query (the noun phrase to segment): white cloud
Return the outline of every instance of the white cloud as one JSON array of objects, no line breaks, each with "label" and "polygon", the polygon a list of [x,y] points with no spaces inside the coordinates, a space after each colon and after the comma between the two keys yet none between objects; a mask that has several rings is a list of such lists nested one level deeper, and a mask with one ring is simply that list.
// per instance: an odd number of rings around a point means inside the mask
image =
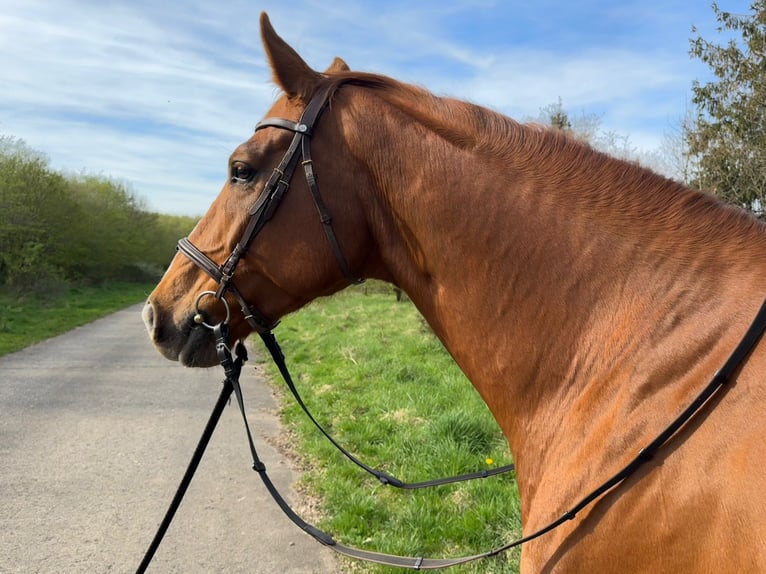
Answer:
[{"label": "white cloud", "polygon": [[[568,109],[602,114],[606,129],[639,133],[642,143],[659,142],[672,110],[683,101],[691,81],[686,53],[666,57],[660,52],[584,47],[562,54],[542,38],[533,46],[508,39],[500,44],[473,42],[471,34],[450,35],[450,24],[459,31],[469,26],[472,12],[482,7],[473,2],[438,3],[330,3],[314,0],[287,3],[268,0],[257,6],[247,0],[215,4],[202,0],[168,3],[145,1],[107,3],[88,0],[8,0],[0,17],[0,50],[7,55],[0,65],[0,132],[25,139],[30,147],[46,152],[55,168],[101,173],[128,181],[157,210],[202,214],[223,183],[226,159],[235,146],[247,138],[276,95],[263,59],[257,22],[260,9],[267,9],[277,30],[315,67],[324,68],[336,54],[346,58],[354,68],[377,71],[424,85],[436,92],[465,98],[520,118],[536,115],[540,108],[561,98]],[[512,18],[503,4],[496,5],[499,27]],[[646,129],[662,122],[662,129]]]},{"label": "white cloud", "polygon": [[[247,138],[257,118],[274,98],[275,89],[266,82],[265,63],[255,61],[253,38],[231,54],[216,52],[217,44],[207,44],[204,34],[196,38],[194,29],[180,27],[145,8],[130,9],[116,5],[75,2],[41,3],[26,2],[0,18],[0,49],[9,54],[11,45],[16,58],[4,60],[1,78],[9,88],[0,95],[0,131],[26,139],[29,145],[50,155],[53,167],[107,174],[128,181],[158,209],[179,212],[203,213],[224,180],[226,159],[235,145]],[[187,198],[181,196],[186,190],[192,190]],[[176,188],[175,197],[165,195]],[[214,182],[209,174],[217,172]]]}]

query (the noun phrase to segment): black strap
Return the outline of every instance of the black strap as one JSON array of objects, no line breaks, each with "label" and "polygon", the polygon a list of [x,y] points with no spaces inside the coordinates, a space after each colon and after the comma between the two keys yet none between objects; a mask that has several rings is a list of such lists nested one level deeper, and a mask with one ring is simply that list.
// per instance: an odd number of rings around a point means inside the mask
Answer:
[{"label": "black strap", "polygon": [[188,258],[197,266],[207,273],[217,283],[221,281],[222,275],[221,269],[217,263],[211,259],[191,242],[187,237],[179,239],[177,246],[177,250],[184,254]]},{"label": "black strap", "polygon": [[383,471],[371,467],[360,460],[341,445],[325,430],[312,414],[303,400],[295,385],[286,363],[284,355],[273,333],[269,332],[259,334],[285,382],[299,405],[306,415],[321,433],[346,457],[355,464],[379,480],[382,484],[406,490],[413,490],[482,478],[486,478],[515,470],[515,466],[513,464],[471,473],[419,482],[407,483]]},{"label": "black strap", "polygon": [[736,370],[743,364],[750,353],[761,338],[766,328],[766,301],[765,299],[750,327],[725,363],[713,376],[710,382],[683,412],[672,422],[652,441],[638,452],[637,456],[612,477],[585,497],[554,523],[554,527],[565,521],[573,519],[582,509],[636,472],[643,464],[652,459],[658,450],[673,436],[729,381]]},{"label": "black strap", "polygon": [[310,136],[310,127],[301,121],[295,122],[280,118],[266,118],[256,124],[254,131],[268,127],[275,127],[298,133],[304,133]]},{"label": "black strap", "polygon": [[160,525],[136,572],[138,574],[142,574],[146,571],[171,523],[201,460],[206,448],[224,409],[229,400],[233,387],[228,379],[223,382],[222,390],[193,454],[192,458]]},{"label": "black strap", "polygon": [[310,151],[310,140],[304,137],[301,145],[302,155],[302,164],[304,168],[305,178],[320,218],[326,236],[337,261],[342,272],[350,284],[360,284],[364,282],[364,279],[356,276],[352,273],[338,241],[332,225],[332,219],[321,195],[319,191],[317,180],[313,167],[313,162]]}]

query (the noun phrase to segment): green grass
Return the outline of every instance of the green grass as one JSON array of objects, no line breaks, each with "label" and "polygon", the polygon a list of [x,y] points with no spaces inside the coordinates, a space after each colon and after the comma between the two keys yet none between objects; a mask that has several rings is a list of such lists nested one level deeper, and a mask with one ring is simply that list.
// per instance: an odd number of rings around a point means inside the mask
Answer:
[{"label": "green grass", "polygon": [[117,282],[97,287],[72,287],[48,297],[37,294],[24,295],[0,290],[0,356],[22,349],[32,344],[62,333],[144,299],[153,285]]},{"label": "green grass", "polygon": [[[300,391],[316,418],[342,444],[368,464],[410,482],[479,470],[512,462],[507,444],[484,403],[409,302],[397,303],[391,290],[374,285],[348,290],[332,298],[320,300],[286,319],[276,331]],[[418,491],[402,491],[384,486],[347,460],[313,427],[288,393],[282,397],[282,416],[292,434],[305,473],[300,486],[303,496],[317,498],[321,515],[319,526],[343,543],[388,553],[433,557],[469,555],[495,548],[520,536],[520,513],[516,483],[509,475]],[[499,573],[518,572],[518,550],[448,571],[455,573],[480,572]],[[353,565],[354,572],[402,572],[388,567]],[[268,368],[276,387],[282,382],[273,365]]]}]

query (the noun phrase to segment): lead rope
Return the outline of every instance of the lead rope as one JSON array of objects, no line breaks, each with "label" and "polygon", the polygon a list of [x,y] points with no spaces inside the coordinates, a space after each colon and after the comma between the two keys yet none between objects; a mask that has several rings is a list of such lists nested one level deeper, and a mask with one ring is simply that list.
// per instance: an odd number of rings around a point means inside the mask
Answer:
[{"label": "lead rope", "polygon": [[261,478],[272,497],[290,520],[319,542],[346,556],[380,564],[417,570],[445,568],[496,555],[539,537],[568,521],[573,520],[580,511],[635,473],[642,465],[652,459],[658,450],[680,430],[727,383],[747,358],[766,330],[766,299],[762,305],[748,330],[723,366],[716,372],[709,383],[684,411],[622,469],[582,499],[562,516],[535,532],[520,539],[484,553],[451,559],[436,559],[420,557],[404,557],[368,551],[346,546],[337,542],[328,534],[303,520],[285,501],[268,476],[265,465],[258,456],[247,419],[239,380],[242,364],[246,357],[244,346],[238,343],[233,357],[227,341],[228,329],[225,324],[219,324],[212,329],[216,338],[216,348],[226,373],[223,389],[176,494],[145,557],[136,573],[142,574],[146,569],[160,543],[191,480],[222,411],[233,389],[242,416],[253,461],[253,468]]}]

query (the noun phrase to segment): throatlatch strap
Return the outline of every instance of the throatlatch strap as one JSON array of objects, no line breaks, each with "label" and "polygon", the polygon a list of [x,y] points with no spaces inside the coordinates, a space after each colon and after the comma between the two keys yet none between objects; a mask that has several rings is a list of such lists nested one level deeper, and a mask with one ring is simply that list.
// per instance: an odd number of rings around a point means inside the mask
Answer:
[{"label": "throatlatch strap", "polygon": [[358,285],[364,283],[364,278],[358,277],[353,274],[344,255],[332,225],[332,218],[320,193],[315,173],[313,167],[313,160],[311,159],[309,139],[304,137],[301,143],[302,161],[306,181],[319,215],[326,236],[341,270],[347,280],[353,285]]}]

